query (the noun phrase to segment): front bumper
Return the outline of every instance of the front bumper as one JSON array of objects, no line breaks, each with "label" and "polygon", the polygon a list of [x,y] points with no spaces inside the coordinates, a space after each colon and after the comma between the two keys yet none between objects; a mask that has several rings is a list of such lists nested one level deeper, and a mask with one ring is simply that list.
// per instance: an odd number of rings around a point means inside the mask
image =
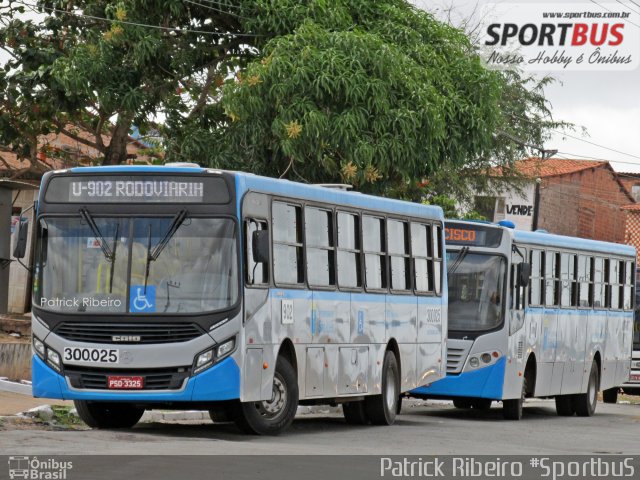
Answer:
[{"label": "front bumper", "polygon": [[178,391],[148,391],[140,390],[136,391],[126,390],[80,390],[71,388],[65,377],[54,370],[42,361],[38,356],[34,355],[32,359],[32,389],[34,397],[71,400],[110,401],[163,402],[200,402],[238,399],[240,395],[240,369],[233,358],[229,357],[201,373],[188,379],[185,386]]}]

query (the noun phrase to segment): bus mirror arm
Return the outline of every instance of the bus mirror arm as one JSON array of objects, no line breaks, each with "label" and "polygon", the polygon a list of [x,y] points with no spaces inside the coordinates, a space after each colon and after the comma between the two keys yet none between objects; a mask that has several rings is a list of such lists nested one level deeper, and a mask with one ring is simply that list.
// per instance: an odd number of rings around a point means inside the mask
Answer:
[{"label": "bus mirror arm", "polygon": [[524,262],[519,265],[519,273],[518,280],[519,286],[524,287],[528,287],[531,273],[531,264]]},{"label": "bus mirror arm", "polygon": [[268,263],[269,259],[269,239],[268,230],[255,230],[252,235],[252,243],[253,261],[257,263]]}]

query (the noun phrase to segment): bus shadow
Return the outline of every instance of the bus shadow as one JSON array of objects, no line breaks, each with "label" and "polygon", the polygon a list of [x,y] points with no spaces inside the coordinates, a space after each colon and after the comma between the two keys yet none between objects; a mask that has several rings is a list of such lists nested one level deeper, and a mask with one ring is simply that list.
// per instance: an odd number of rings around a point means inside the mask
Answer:
[{"label": "bus shadow", "polygon": [[[413,415],[460,420],[476,421],[477,422],[503,420],[502,406],[498,404],[487,410],[464,409],[450,408],[434,409],[432,408],[413,411],[407,413]],[[537,406],[528,406],[524,405],[522,419],[546,417],[557,417],[555,409]]]}]

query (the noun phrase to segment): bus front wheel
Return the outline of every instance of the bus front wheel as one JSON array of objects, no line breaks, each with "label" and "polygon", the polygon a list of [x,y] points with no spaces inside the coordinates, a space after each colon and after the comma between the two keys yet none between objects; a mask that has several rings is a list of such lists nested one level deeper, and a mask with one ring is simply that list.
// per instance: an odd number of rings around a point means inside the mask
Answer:
[{"label": "bus front wheel", "polygon": [[241,402],[235,420],[238,427],[245,433],[261,435],[276,435],[280,433],[290,425],[296,415],[299,397],[297,377],[295,370],[287,359],[279,357],[277,361],[273,382],[271,399],[257,402]]},{"label": "bus front wheel", "polygon": [[599,387],[599,373],[597,364],[594,360],[592,364],[588,382],[587,391],[581,394],[576,394],[574,397],[574,406],[577,416],[586,417],[592,416],[595,413],[597,401],[597,394]]},{"label": "bus front wheel", "polygon": [[130,428],[137,424],[144,412],[144,409],[125,403],[93,402],[89,401],[75,400],[74,404],[79,416],[89,427],[103,429]]},{"label": "bus front wheel", "polygon": [[522,417],[524,400],[528,390],[528,386],[527,375],[525,374],[522,385],[522,389],[520,398],[503,400],[503,417],[508,420],[520,420]]},{"label": "bus front wheel", "polygon": [[365,397],[364,405],[367,416],[373,425],[390,425],[394,423],[397,413],[397,403],[399,399],[400,391],[400,374],[396,357],[392,351],[387,350],[384,357],[382,373],[381,395],[373,395]]},{"label": "bus front wheel", "polygon": [[558,416],[573,416],[575,412],[574,404],[573,399],[573,395],[556,395],[555,398],[556,409]]}]

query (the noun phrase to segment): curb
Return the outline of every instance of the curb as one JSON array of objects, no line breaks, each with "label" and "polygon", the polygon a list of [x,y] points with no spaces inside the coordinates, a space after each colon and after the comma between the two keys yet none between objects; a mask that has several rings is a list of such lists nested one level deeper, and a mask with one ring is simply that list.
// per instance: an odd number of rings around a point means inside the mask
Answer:
[{"label": "curb", "polygon": [[0,377],[0,391],[2,391],[19,394],[30,396],[32,396],[32,389],[30,384],[27,384],[12,382],[3,377]]}]

